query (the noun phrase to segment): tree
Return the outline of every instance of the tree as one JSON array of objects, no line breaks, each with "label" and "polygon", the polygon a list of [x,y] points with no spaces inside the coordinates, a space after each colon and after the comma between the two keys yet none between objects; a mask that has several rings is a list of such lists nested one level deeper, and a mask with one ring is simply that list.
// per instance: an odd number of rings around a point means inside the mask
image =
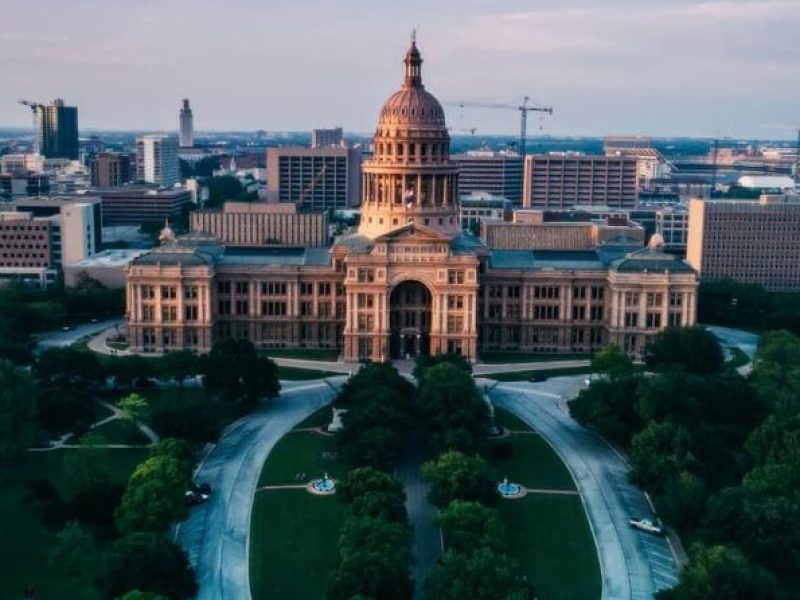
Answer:
[{"label": "tree", "polygon": [[533,598],[532,589],[519,573],[516,563],[505,554],[485,546],[468,553],[462,553],[451,550],[446,551],[440,560],[433,568],[426,583],[426,598],[433,600],[460,600],[466,598],[477,600],[493,600],[499,598],[507,600],[525,600]]},{"label": "tree", "polygon": [[679,473],[685,470],[691,462],[689,450],[689,437],[685,429],[671,422],[661,422],[651,421],[644,429],[633,438],[629,458],[631,469],[630,478],[633,483],[651,492],[660,493],[666,481],[677,477]]},{"label": "tree", "polygon": [[139,590],[132,590],[117,599],[119,600],[167,600],[166,597],[159,594],[155,594],[150,592],[143,592]]},{"label": "tree", "polygon": [[634,374],[626,377],[619,377],[613,381],[605,379],[595,380],[568,404],[571,416],[585,426],[594,428],[611,441],[624,448],[628,448],[634,434],[642,428],[644,424],[637,410],[637,391],[641,378]]},{"label": "tree", "polygon": [[662,371],[679,370],[700,375],[706,375],[719,371],[723,364],[723,355],[721,347],[713,334],[701,326],[691,327],[668,327],[656,334],[648,348],[647,363],[651,368]]},{"label": "tree", "polygon": [[62,468],[68,485],[73,493],[107,480],[107,475],[102,468],[103,451],[99,448],[107,442],[101,434],[90,432],[83,435],[79,441],[79,448],[70,448],[66,450],[62,460]]},{"label": "tree", "polygon": [[146,532],[163,532],[170,523],[185,519],[188,513],[185,498],[185,493],[192,483],[192,462],[157,451],[136,468],[130,477],[120,505],[114,515],[118,527],[123,533]]},{"label": "tree", "polygon": [[41,353],[33,367],[33,372],[43,386],[56,386],[81,390],[100,383],[104,378],[103,368],[94,353],[69,347],[60,348],[52,347],[45,350]]},{"label": "tree", "polygon": [[762,338],[757,352],[751,377],[755,391],[764,401],[777,410],[791,412],[800,408],[800,338],[785,331],[767,332]]},{"label": "tree", "polygon": [[66,574],[74,574],[83,572],[87,566],[92,564],[95,557],[96,549],[93,537],[76,521],[69,521],[57,535],[55,543],[51,549],[48,557],[51,566]]},{"label": "tree", "polygon": [[80,435],[88,429],[94,417],[94,412],[91,405],[91,401],[75,391],[61,388],[47,388],[40,393],[37,400],[37,418],[42,428],[50,434],[58,434],[72,431]]},{"label": "tree", "polygon": [[773,300],[771,295],[761,286],[753,284],[740,283],[730,279],[711,282],[704,282],[700,285],[698,297],[698,321],[703,323],[739,326],[760,326],[771,311]]},{"label": "tree", "polygon": [[708,492],[705,482],[697,476],[684,469],[676,475],[665,479],[662,483],[662,490],[654,499],[659,514],[679,530],[685,532],[694,530],[704,516]]},{"label": "tree", "polygon": [[108,361],[106,369],[109,376],[113,377],[115,387],[128,388],[132,387],[134,383],[137,379],[151,377],[155,372],[153,360],[136,355],[131,355],[127,356],[119,356]]},{"label": "tree", "polygon": [[617,344],[610,344],[603,347],[593,355],[591,366],[593,372],[604,374],[610,378],[615,380],[622,376],[628,375],[633,372],[633,363],[626,353]]},{"label": "tree", "polygon": [[205,376],[204,383],[207,388],[231,402],[253,406],[263,397],[271,399],[277,396],[280,391],[277,368],[274,362],[267,358],[258,356],[251,341],[244,339],[225,338],[215,343],[210,353],[202,357],[201,367]]},{"label": "tree", "polygon": [[183,388],[185,379],[199,372],[199,361],[197,356],[192,350],[181,350],[167,353],[163,358],[161,363],[163,374],[169,377],[173,377],[178,383],[179,387]]},{"label": "tree", "polygon": [[420,354],[415,361],[415,367],[412,374],[415,378],[419,379],[426,369],[440,364],[447,363],[457,367],[467,373],[472,373],[472,367],[468,360],[462,354],[448,353],[434,355],[426,354]]},{"label": "tree", "polygon": [[454,500],[438,513],[436,520],[443,533],[445,547],[460,553],[467,553],[479,547],[487,547],[498,552],[502,552],[504,548],[504,530],[496,510],[473,501]]},{"label": "tree", "polygon": [[144,397],[137,393],[131,393],[120,399],[117,403],[118,408],[124,413],[126,417],[132,420],[139,420],[147,411],[149,407],[149,403]]},{"label": "tree", "polygon": [[173,600],[187,600],[196,596],[197,588],[194,573],[183,550],[162,535],[151,533],[134,533],[113,543],[107,552],[106,561],[106,588],[107,596],[114,598],[135,590],[157,594]]},{"label": "tree", "polygon": [[370,467],[363,467],[350,471],[338,487],[338,496],[349,505],[351,514],[360,517],[375,517],[390,521],[407,523],[407,515],[405,507],[405,495],[402,485],[398,480],[384,472]]},{"label": "tree", "polygon": [[477,389],[471,376],[451,362],[444,362],[424,370],[420,379],[416,403],[429,437],[429,444],[434,451],[440,451],[452,448],[473,454],[482,446],[488,434],[489,428],[489,412],[487,404]]},{"label": "tree", "polygon": [[206,208],[212,208],[221,206],[225,201],[252,201],[257,199],[257,195],[248,192],[236,177],[228,175],[210,177],[207,181],[209,193],[209,197],[206,203]]},{"label": "tree", "polygon": [[350,516],[343,524],[340,536],[337,567],[330,581],[327,597],[331,600],[349,600],[355,596],[393,600],[406,600],[412,597],[413,587],[410,575],[410,568],[412,561],[410,546],[412,535],[408,525],[379,518]]},{"label": "tree", "polygon": [[728,600],[776,600],[780,596],[778,584],[772,575],[763,569],[749,562],[739,549],[722,545],[705,547],[698,544],[692,547],[688,564],[682,569],[678,585],[671,590],[657,594],[658,598],[664,600],[706,600],[710,598],[724,598]]},{"label": "tree", "polygon": [[486,505],[493,505],[498,498],[495,482],[489,478],[486,463],[478,455],[466,455],[453,449],[442,454],[437,458],[424,464],[422,468],[423,475],[431,484],[430,499],[432,503],[440,509],[445,507],[455,500],[466,500],[479,502]]},{"label": "tree", "polygon": [[10,361],[0,358],[0,464],[9,462],[20,455],[33,440],[33,428],[32,423],[33,411],[34,385],[29,375],[23,370],[14,366]]},{"label": "tree", "polygon": [[782,496],[773,496],[741,487],[733,487],[724,490],[709,500],[707,515],[701,529],[701,538],[708,542],[716,544],[725,543],[735,544],[751,559],[776,573],[789,577],[795,573],[800,555],[800,505],[793,499]]},{"label": "tree", "polygon": [[800,487],[800,412],[791,417],[780,415],[772,415],[753,431],[747,443],[747,448],[754,460],[755,465],[746,475],[744,479],[745,488],[770,494],[792,496]]}]

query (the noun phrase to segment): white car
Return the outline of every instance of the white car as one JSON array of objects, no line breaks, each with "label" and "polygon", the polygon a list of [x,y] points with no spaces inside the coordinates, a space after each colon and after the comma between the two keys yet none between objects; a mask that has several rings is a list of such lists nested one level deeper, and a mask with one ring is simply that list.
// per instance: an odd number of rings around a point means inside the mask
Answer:
[{"label": "white car", "polygon": [[656,535],[663,535],[664,531],[661,521],[642,518],[629,518],[629,524],[634,528]]}]

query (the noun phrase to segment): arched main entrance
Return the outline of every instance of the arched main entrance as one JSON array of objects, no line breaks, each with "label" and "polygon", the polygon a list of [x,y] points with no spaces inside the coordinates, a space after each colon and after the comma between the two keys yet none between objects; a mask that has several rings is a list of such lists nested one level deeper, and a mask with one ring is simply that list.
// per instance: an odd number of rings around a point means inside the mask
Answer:
[{"label": "arched main entrance", "polygon": [[413,358],[421,354],[428,354],[430,349],[431,307],[432,303],[430,291],[421,283],[417,281],[404,281],[396,286],[392,291],[390,297],[390,353],[392,358]]}]

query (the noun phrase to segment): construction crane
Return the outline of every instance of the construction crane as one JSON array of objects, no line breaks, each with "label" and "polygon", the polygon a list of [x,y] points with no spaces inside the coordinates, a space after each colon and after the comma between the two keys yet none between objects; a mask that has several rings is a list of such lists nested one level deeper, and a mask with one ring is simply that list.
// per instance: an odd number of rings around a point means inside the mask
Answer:
[{"label": "construction crane", "polygon": [[26,100],[18,100],[18,104],[29,107],[33,113],[34,121],[34,129],[36,129],[36,123],[37,109],[43,105],[39,103],[32,101]]},{"label": "construction crane", "polygon": [[526,154],[527,124],[528,112],[538,112],[552,115],[553,111],[553,107],[548,107],[533,105],[529,104],[530,97],[526,95],[520,105],[493,103],[471,102],[466,101],[446,102],[445,105],[457,106],[461,108],[479,108],[509,110],[515,110],[520,112],[520,154],[524,158]]}]

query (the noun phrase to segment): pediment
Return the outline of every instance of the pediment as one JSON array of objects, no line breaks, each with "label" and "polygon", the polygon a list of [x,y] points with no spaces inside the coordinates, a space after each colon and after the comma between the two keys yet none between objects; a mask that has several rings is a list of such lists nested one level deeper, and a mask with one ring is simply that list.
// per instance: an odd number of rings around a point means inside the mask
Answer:
[{"label": "pediment", "polygon": [[411,222],[396,228],[374,239],[375,243],[409,242],[449,242],[451,237],[431,228]]}]

